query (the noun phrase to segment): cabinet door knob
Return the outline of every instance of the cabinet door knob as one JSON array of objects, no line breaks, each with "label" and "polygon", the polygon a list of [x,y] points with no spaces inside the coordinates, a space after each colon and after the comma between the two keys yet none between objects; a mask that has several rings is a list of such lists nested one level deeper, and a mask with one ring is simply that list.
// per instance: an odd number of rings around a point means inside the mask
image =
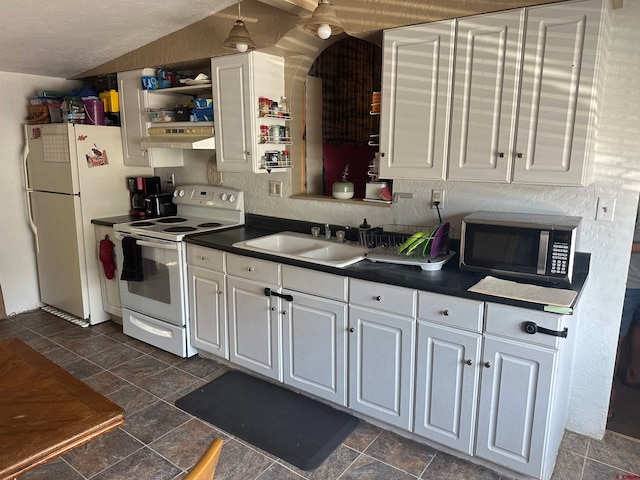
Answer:
[{"label": "cabinet door knob", "polygon": [[484,367],[489,368],[491,367],[491,363],[487,361],[487,362],[484,363]]},{"label": "cabinet door knob", "polygon": [[269,309],[272,311],[276,311],[278,309],[274,306],[273,306]]},{"label": "cabinet door knob", "polygon": [[374,299],[375,300],[379,302],[380,300],[381,302],[381,296],[377,295],[379,296],[375,296]]},{"label": "cabinet door knob", "polygon": [[287,313],[287,310],[283,310],[282,313],[282,315],[287,315],[288,311]]},{"label": "cabinet door knob", "polygon": [[203,255],[199,258],[203,261],[205,261],[209,258],[207,256]]},{"label": "cabinet door knob", "polygon": [[449,316],[450,315],[450,311],[447,309],[443,311],[443,315],[445,316]]},{"label": "cabinet door knob", "polygon": [[472,359],[467,359],[465,362],[465,364],[470,366],[474,364],[473,363]]},{"label": "cabinet door knob", "polygon": [[498,156],[501,158],[504,158],[505,157],[505,153],[503,152],[499,152]]},{"label": "cabinet door knob", "polygon": [[245,152],[247,156],[250,156],[251,154],[251,152],[249,151],[247,151]]},{"label": "cabinet door knob", "polygon": [[516,155],[516,157],[520,159],[523,158],[523,153],[519,152]]},{"label": "cabinet door knob", "polygon": [[251,267],[247,267],[247,269],[249,272],[253,272],[254,271],[254,267],[250,266]]},{"label": "cabinet door knob", "polygon": [[349,332],[352,333],[356,332],[355,331],[355,329],[356,328],[353,327],[349,328]]},{"label": "cabinet door knob", "polygon": [[222,295],[225,293],[221,290],[219,290],[218,293],[218,295]]}]

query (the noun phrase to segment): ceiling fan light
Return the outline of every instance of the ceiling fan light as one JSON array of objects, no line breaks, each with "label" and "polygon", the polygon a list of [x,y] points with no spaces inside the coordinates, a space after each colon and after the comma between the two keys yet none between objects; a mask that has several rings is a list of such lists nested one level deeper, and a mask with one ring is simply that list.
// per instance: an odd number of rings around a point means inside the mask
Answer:
[{"label": "ceiling fan light", "polygon": [[249,33],[241,19],[237,19],[234,23],[232,28],[227,38],[224,42],[222,46],[228,49],[235,49],[241,52],[255,50],[256,46],[249,34]]},{"label": "ceiling fan light", "polygon": [[344,29],[338,19],[333,6],[329,2],[329,0],[319,0],[318,5],[310,18],[303,27],[305,31],[317,35],[323,39],[329,38],[333,34],[338,34],[344,32]]},{"label": "ceiling fan light", "polygon": [[318,37],[322,39],[327,39],[331,36],[332,30],[330,25],[326,24],[323,24],[318,27],[317,32]]}]

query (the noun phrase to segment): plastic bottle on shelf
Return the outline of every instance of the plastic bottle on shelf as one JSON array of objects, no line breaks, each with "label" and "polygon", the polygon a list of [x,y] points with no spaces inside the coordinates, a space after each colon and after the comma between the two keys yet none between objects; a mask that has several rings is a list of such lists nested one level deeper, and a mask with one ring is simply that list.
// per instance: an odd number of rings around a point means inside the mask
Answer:
[{"label": "plastic bottle on shelf", "polygon": [[279,117],[289,118],[290,115],[289,110],[288,102],[286,96],[282,96],[280,99],[279,106]]}]

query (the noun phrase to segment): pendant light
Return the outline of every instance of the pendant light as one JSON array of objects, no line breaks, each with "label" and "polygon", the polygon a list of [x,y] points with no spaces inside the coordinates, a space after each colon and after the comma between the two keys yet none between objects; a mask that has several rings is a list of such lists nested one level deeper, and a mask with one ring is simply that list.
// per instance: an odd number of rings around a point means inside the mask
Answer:
[{"label": "pendant light", "polygon": [[338,34],[344,32],[344,29],[338,19],[333,6],[329,2],[329,0],[319,0],[318,4],[311,17],[304,25],[304,30],[310,33],[315,34],[322,39],[327,39],[333,34]]},{"label": "pendant light", "polygon": [[222,46],[229,49],[236,49],[237,51],[242,53],[248,51],[255,50],[256,46],[250,36],[248,31],[245,26],[243,21],[241,20],[240,3],[241,0],[238,0],[238,18],[234,23],[232,28],[227,38],[224,42]]}]

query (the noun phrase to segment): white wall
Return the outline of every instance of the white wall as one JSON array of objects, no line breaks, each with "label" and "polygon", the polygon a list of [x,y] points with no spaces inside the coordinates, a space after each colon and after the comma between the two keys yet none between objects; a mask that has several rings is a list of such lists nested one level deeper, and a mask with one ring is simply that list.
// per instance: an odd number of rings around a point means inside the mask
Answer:
[{"label": "white wall", "polygon": [[40,306],[34,245],[33,239],[27,219],[22,160],[24,143],[23,138],[23,126],[26,122],[28,98],[33,97],[38,90],[58,90],[67,91],[78,83],[55,78],[0,72],[0,146],[0,183],[3,201],[0,210],[0,283],[2,287],[7,315],[23,312]]},{"label": "white wall", "polygon": [[[612,12],[613,35],[611,49],[606,61],[607,75],[599,121],[600,125],[596,148],[595,181],[585,188],[523,186],[452,182],[394,181],[394,191],[413,192],[413,199],[402,199],[390,208],[386,208],[268,197],[268,180],[284,179],[286,197],[290,190],[288,174],[254,175],[224,174],[224,184],[246,190],[247,212],[298,219],[323,223],[327,222],[357,226],[365,216],[370,224],[430,224],[437,221],[436,212],[428,207],[432,188],[444,188],[446,197],[443,216],[459,230],[461,217],[470,212],[484,209],[495,210],[576,215],[583,217],[579,250],[591,253],[591,273],[570,329],[571,335],[578,335],[569,411],[568,429],[597,438],[603,437],[619,328],[621,311],[637,203],[640,174],[640,95],[637,85],[640,74],[640,0],[626,0],[623,8]],[[614,220],[610,223],[595,222],[595,210],[598,196],[616,199]],[[189,181],[206,182],[206,158],[189,161],[182,175],[188,172]],[[183,181],[177,170],[177,182]]]}]

